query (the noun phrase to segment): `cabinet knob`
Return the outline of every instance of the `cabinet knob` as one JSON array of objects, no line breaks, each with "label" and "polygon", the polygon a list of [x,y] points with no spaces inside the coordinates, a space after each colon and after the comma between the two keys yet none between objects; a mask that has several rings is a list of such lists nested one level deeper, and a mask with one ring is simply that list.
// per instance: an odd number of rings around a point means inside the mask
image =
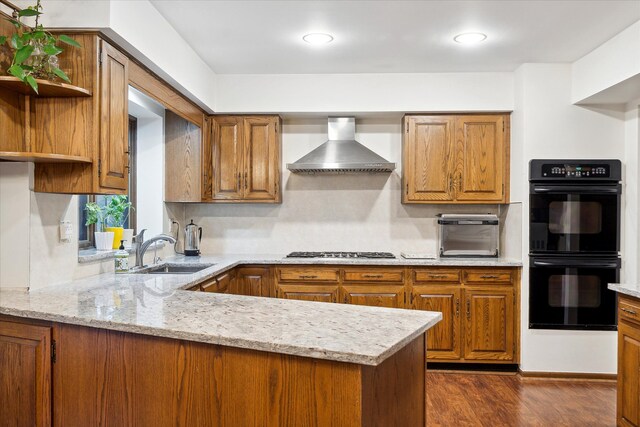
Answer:
[{"label": "cabinet knob", "polygon": [[470,319],[471,312],[470,311],[470,301],[471,300],[467,299],[466,304],[466,311],[467,319]]}]

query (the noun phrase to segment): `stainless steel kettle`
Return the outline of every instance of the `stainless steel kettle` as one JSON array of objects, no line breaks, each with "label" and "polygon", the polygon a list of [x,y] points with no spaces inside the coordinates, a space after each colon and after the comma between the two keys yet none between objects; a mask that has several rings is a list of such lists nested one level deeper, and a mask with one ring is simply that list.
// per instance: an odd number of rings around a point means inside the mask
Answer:
[{"label": "stainless steel kettle", "polygon": [[184,253],[185,256],[200,256],[200,251],[199,246],[201,241],[202,235],[202,227],[200,227],[191,220],[190,224],[186,225],[185,230]]}]

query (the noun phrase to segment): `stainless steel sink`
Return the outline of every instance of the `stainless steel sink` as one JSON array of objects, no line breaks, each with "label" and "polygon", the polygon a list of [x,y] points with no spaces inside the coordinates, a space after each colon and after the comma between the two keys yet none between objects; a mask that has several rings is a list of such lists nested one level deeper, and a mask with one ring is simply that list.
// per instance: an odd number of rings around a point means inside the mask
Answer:
[{"label": "stainless steel sink", "polygon": [[161,265],[144,269],[138,272],[144,274],[191,274],[196,273],[210,267],[215,264],[186,265],[178,265],[164,264],[166,265]]}]

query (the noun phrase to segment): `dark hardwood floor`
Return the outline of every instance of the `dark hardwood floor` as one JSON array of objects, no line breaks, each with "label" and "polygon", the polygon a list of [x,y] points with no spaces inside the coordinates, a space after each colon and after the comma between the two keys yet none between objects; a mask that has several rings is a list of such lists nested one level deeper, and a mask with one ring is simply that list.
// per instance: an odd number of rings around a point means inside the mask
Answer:
[{"label": "dark hardwood floor", "polygon": [[450,426],[495,426],[567,426],[586,427],[615,426],[616,385],[614,381],[602,381],[526,378],[513,374],[454,373],[429,371],[427,375],[427,427]]}]

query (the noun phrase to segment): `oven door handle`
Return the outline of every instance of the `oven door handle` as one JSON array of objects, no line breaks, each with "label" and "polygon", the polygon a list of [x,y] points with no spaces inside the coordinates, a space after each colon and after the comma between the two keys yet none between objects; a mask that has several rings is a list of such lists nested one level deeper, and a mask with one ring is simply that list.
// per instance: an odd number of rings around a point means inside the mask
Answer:
[{"label": "oven door handle", "polygon": [[568,193],[577,194],[619,194],[620,190],[618,186],[551,186],[553,187],[546,186],[533,186],[533,193],[556,194],[564,194]]},{"label": "oven door handle", "polygon": [[534,267],[577,267],[600,268],[618,268],[619,264],[615,261],[609,262],[596,262],[585,260],[587,261],[572,261],[568,260],[548,261],[540,261],[536,260],[532,262]]}]

